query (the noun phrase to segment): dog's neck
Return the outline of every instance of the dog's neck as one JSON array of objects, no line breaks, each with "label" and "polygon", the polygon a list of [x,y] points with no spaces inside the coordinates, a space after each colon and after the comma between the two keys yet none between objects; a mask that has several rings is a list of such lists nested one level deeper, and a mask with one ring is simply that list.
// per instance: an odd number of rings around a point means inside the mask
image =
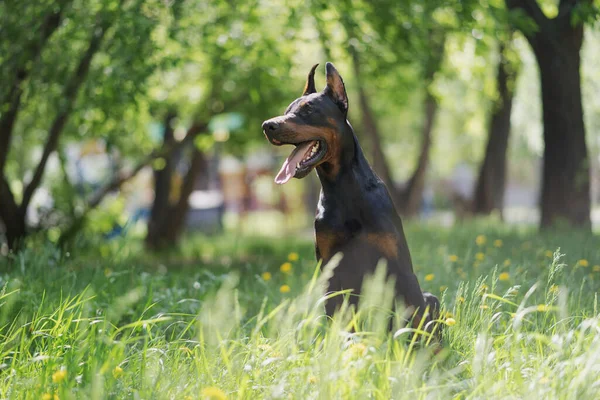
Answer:
[{"label": "dog's neck", "polygon": [[317,173],[322,185],[323,195],[328,196],[346,196],[352,193],[369,191],[369,187],[374,185],[380,181],[374,172],[366,159],[355,134],[350,124],[346,122],[342,135],[346,137],[351,137],[353,140],[346,140],[342,146],[340,153],[336,160],[332,160],[326,164],[317,167]]}]

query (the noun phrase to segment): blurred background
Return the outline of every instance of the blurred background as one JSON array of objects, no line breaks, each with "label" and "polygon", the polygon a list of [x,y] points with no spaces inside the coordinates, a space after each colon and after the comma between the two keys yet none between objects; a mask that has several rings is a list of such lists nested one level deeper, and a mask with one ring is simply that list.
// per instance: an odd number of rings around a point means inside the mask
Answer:
[{"label": "blurred background", "polygon": [[297,0],[217,1],[195,0],[43,0],[32,2],[5,0],[0,6],[0,242],[4,256],[28,237],[66,245],[96,234],[107,240],[129,234],[141,237],[150,250],[174,247],[185,232],[235,232],[253,235],[312,235],[312,220],[320,186],[315,174],[279,187],[272,182],[290,147],[270,147],[261,132],[261,121],[282,114],[288,104],[301,95],[310,66],[321,63],[316,75],[317,88],[325,87],[324,62],[333,61],[344,79],[350,99],[349,118],[375,171],[386,183],[402,216],[448,226],[473,217],[544,227],[569,226],[588,230],[600,227],[600,35],[597,1],[442,0]]}]

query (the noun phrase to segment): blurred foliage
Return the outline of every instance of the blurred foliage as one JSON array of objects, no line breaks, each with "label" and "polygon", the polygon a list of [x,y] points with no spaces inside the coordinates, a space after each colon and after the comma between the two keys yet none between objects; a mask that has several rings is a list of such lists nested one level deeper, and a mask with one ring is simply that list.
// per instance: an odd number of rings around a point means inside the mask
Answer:
[{"label": "blurred foliage", "polygon": [[[397,179],[405,178],[415,163],[422,120],[422,99],[426,90],[434,94],[441,106],[435,127],[431,174],[445,177],[459,161],[475,164],[481,159],[488,115],[496,96],[494,81],[499,42],[513,38],[508,23],[517,20],[523,31],[537,28],[532,20],[516,13],[507,13],[503,0],[412,0],[371,2],[363,0],[202,1],[198,0],[44,0],[33,2],[7,0],[0,3],[0,80],[13,83],[23,65],[31,71],[22,83],[23,95],[13,135],[5,174],[18,200],[37,163],[51,123],[64,106],[64,91],[90,41],[103,24],[109,27],[75,100],[58,145],[65,158],[69,144],[83,145],[99,138],[115,163],[103,173],[105,180],[122,167],[133,165],[146,157],[159,145],[156,129],[161,129],[166,112],[176,111],[176,135],[198,122],[205,126],[219,114],[235,113],[243,123],[233,129],[222,148],[225,152],[241,155],[254,146],[266,145],[259,127],[264,119],[280,114],[287,104],[300,94],[307,71],[315,62],[334,61],[345,78],[351,101],[350,120],[357,119],[356,83],[352,76],[349,50],[358,52],[361,60],[361,72],[383,135],[386,154]],[[511,156],[521,165],[533,165],[541,150],[537,76],[531,53],[517,33],[515,48],[524,65],[517,91]],[[595,48],[599,42],[596,28],[590,22],[583,54],[585,116],[593,154],[598,155],[598,81]],[[56,221],[67,219],[80,209],[89,191],[82,192],[66,169],[55,165],[47,170],[44,186],[48,186],[59,212]],[[45,21],[60,14],[60,25],[44,44],[37,50]],[[595,2],[579,4],[574,18],[589,22],[597,15]],[[0,116],[7,111],[9,83],[0,86]],[[215,139],[205,134],[194,142],[205,151],[210,151]],[[555,2],[540,2],[547,16],[558,13]],[[317,85],[324,86],[322,66],[317,75]]]}]

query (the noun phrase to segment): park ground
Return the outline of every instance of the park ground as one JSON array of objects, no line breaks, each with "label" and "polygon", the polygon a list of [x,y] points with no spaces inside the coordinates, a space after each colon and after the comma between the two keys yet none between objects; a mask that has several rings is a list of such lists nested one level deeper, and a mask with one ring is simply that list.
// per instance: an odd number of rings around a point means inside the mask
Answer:
[{"label": "park ground", "polygon": [[328,322],[322,312],[322,285],[309,237],[260,238],[231,234],[211,237],[187,236],[178,251],[158,255],[148,254],[137,239],[100,240],[82,237],[76,251],[60,252],[54,246],[31,242],[23,252],[0,259],[0,398],[49,399],[93,398],[174,399],[407,399],[493,399],[497,398],[600,399],[600,328],[597,293],[600,283],[600,237],[578,232],[540,233],[532,229],[476,222],[451,228],[411,223],[405,228],[421,287],[439,296],[444,308],[444,349],[436,355],[405,328],[387,333],[382,303],[386,286],[374,278],[358,312],[341,315]]}]

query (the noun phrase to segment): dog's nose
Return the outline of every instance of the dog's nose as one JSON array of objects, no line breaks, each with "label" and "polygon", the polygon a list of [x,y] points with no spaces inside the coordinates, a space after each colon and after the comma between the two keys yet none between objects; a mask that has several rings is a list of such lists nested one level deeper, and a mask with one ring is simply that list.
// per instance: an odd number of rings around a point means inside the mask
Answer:
[{"label": "dog's nose", "polygon": [[262,124],[262,128],[265,133],[269,131],[274,131],[278,129],[279,125],[277,122],[271,120],[267,120]]}]

